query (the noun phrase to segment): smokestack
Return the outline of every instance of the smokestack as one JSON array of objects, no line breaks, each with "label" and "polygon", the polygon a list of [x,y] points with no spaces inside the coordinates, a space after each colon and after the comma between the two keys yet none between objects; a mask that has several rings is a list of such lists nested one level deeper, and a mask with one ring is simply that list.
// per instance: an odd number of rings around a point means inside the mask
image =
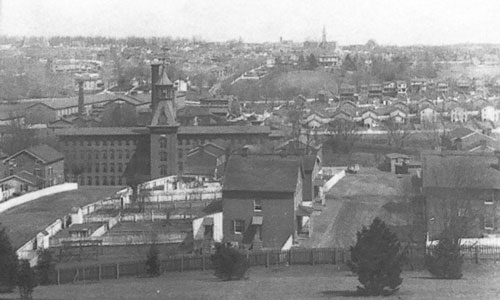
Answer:
[{"label": "smokestack", "polygon": [[81,79],[77,79],[78,87],[78,114],[81,116],[83,116],[85,112],[84,109],[84,92],[83,88],[84,80],[80,78]]},{"label": "smokestack", "polygon": [[158,59],[154,59],[151,64],[151,106],[153,111],[155,110],[158,104],[158,97],[155,85],[158,80],[159,80],[160,72],[160,67],[162,64],[160,60]]}]

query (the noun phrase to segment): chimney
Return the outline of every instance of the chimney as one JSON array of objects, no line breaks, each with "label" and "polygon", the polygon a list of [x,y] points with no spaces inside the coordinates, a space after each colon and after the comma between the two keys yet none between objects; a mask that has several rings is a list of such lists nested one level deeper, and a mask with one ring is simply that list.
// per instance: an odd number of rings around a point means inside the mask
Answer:
[{"label": "chimney", "polygon": [[159,80],[160,72],[160,67],[162,64],[160,60],[158,59],[154,59],[151,63],[151,106],[153,111],[155,110],[158,104],[158,97],[155,85],[158,80]]},{"label": "chimney", "polygon": [[77,79],[78,87],[78,114],[81,116],[83,116],[85,112],[84,105],[84,92],[83,88],[84,80],[82,79]]}]

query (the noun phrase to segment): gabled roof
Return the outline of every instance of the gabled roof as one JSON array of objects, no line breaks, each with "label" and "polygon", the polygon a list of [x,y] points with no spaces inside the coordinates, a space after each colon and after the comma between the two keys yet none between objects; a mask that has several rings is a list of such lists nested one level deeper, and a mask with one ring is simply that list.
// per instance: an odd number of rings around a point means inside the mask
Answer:
[{"label": "gabled roof", "polygon": [[169,78],[165,69],[164,69],[160,78],[155,84],[155,85],[162,86],[173,86],[173,84]]},{"label": "gabled roof", "polygon": [[225,154],[226,154],[226,150],[222,147],[213,143],[206,143],[203,145],[201,145],[194,148],[190,150],[187,154],[187,156],[191,156],[196,154],[202,151],[217,158]]},{"label": "gabled roof", "polygon": [[153,114],[153,117],[151,122],[151,126],[174,126],[178,125],[176,121],[175,111],[174,110],[173,103],[170,101],[160,101],[156,109]]},{"label": "gabled roof", "polygon": [[448,133],[448,137],[451,141],[452,140],[459,138],[461,139],[464,137],[469,135],[473,133],[475,133],[476,132],[466,127],[459,127],[454,129]]},{"label": "gabled roof", "polygon": [[456,189],[461,188],[492,189],[500,189],[500,171],[494,168],[498,161],[497,157],[491,153],[482,153],[455,151],[426,151],[422,153],[422,166],[423,188],[435,187]]},{"label": "gabled roof", "polygon": [[30,148],[21,150],[14,154],[4,159],[4,162],[14,158],[23,153],[26,153],[31,156],[39,160],[44,164],[48,164],[64,159],[64,155],[48,145],[42,144],[43,145],[38,145]]},{"label": "gabled roof", "polygon": [[296,160],[291,160],[280,158],[257,156],[232,156],[229,160],[226,168],[223,186],[223,191],[238,191],[261,192],[281,192],[294,193],[296,190],[300,166],[300,162]]},{"label": "gabled roof", "polygon": [[33,186],[37,186],[41,179],[27,171],[23,170],[23,171],[17,173],[13,175],[8,176],[4,178],[0,179],[0,183],[8,181],[14,179],[16,179],[32,185]]}]

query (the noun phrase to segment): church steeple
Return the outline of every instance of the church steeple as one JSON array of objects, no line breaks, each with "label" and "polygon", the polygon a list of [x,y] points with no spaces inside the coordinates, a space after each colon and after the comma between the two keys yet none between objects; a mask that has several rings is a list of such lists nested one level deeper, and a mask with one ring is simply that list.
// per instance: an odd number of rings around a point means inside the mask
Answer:
[{"label": "church steeple", "polygon": [[325,45],[326,45],[327,41],[326,40],[326,28],[327,27],[323,26],[322,37],[322,44]]}]

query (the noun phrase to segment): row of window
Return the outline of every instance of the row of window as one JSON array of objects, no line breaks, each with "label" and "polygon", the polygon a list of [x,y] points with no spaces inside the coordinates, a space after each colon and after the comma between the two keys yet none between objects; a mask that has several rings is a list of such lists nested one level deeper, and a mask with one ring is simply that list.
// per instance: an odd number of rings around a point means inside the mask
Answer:
[{"label": "row of window", "polygon": [[[245,230],[245,222],[244,220],[236,219],[234,220],[233,221],[233,233],[236,234],[243,234],[243,233]],[[257,212],[262,212],[262,200],[258,199],[257,199],[253,201],[254,211]]]},{"label": "row of window", "polygon": [[[93,164],[88,162],[85,166],[84,172],[89,173],[94,172],[98,173],[101,172],[106,173],[109,171],[110,173],[114,173],[115,171],[120,173],[124,171],[126,167],[126,164],[120,163],[97,163]],[[71,172],[72,168],[70,166],[69,170],[66,170],[66,172]]]},{"label": "row of window", "polygon": [[112,149],[110,150],[92,150],[72,151],[68,152],[67,158],[70,159],[94,159],[92,158],[99,159],[116,159],[114,158],[120,159],[124,158],[129,160],[132,154],[133,155],[135,151],[117,149],[117,150]]},{"label": "row of window", "polygon": [[92,146],[112,146],[119,145],[117,146],[126,145],[135,145],[137,144],[137,140],[114,140],[109,140],[66,140],[64,143],[65,146],[85,146],[83,145]]},{"label": "row of window", "polygon": [[110,185],[126,185],[126,179],[120,176],[117,177],[113,176],[87,176],[86,178],[82,176],[80,179],[80,184],[85,185],[92,185],[97,186],[101,185],[105,186]]}]

